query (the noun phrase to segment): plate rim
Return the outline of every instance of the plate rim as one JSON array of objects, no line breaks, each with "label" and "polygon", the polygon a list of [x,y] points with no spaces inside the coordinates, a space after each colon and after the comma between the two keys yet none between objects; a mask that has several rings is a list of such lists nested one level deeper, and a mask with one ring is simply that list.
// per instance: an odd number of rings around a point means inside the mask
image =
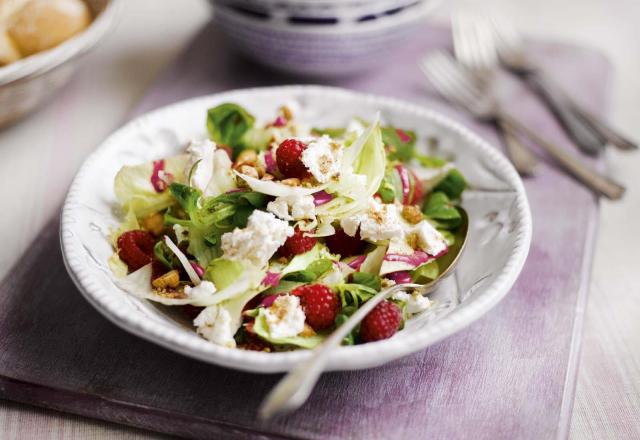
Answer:
[{"label": "plate rim", "polygon": [[182,107],[197,106],[199,102],[230,99],[237,95],[272,94],[325,94],[375,103],[394,111],[409,112],[432,121],[437,125],[458,135],[471,147],[481,152],[495,163],[506,175],[516,194],[515,206],[519,222],[515,232],[515,244],[503,269],[491,284],[467,306],[416,332],[403,337],[336,349],[327,363],[327,371],[364,369],[380,365],[423,349],[459,331],[484,315],[508,294],[520,273],[528,255],[532,233],[532,220],[529,205],[522,181],[510,162],[496,148],[461,124],[430,108],[395,98],[353,91],[337,87],[310,85],[293,85],[237,89],[186,99],[158,108],[134,118],[113,132],[86,158],[73,179],[64,202],[60,220],[60,243],[65,267],[75,285],[91,305],[113,323],[130,333],[171,350],[202,361],[230,368],[257,373],[285,372],[309,356],[310,352],[305,350],[277,353],[254,352],[218,346],[202,339],[191,338],[151,320],[137,320],[134,313],[116,307],[108,301],[111,290],[102,288],[92,280],[93,276],[83,260],[83,246],[74,238],[72,216],[79,188],[93,164],[104,150],[115,144],[136,126],[178,110]]}]

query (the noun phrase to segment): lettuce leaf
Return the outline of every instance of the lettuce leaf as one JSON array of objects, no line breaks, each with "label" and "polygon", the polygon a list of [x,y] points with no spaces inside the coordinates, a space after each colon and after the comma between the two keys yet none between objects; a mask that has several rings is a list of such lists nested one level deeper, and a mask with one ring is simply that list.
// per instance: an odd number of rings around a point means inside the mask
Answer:
[{"label": "lettuce leaf", "polygon": [[[114,183],[114,191],[117,199],[125,211],[132,210],[137,218],[142,218],[159,211],[165,209],[173,204],[174,200],[170,192],[166,190],[160,193],[156,192],[151,182],[151,177],[153,173],[153,162],[148,162],[143,164],[132,166],[123,166],[117,174]],[[184,176],[184,169],[188,162],[188,155],[179,155],[165,159],[165,172],[172,174],[176,182],[181,182]]]},{"label": "lettuce leaf", "polygon": [[240,261],[230,260],[223,258],[218,258],[211,261],[206,268],[204,278],[214,283],[218,289],[223,289],[230,285],[237,280],[238,280],[245,270],[244,266]]},{"label": "lettuce leaf", "polygon": [[291,345],[309,349],[313,348],[322,342],[326,338],[322,335],[318,334],[312,336],[304,337],[300,336],[277,338],[271,336],[266,320],[264,308],[260,308],[254,324],[253,328],[257,335],[263,339],[273,344],[280,345]]}]

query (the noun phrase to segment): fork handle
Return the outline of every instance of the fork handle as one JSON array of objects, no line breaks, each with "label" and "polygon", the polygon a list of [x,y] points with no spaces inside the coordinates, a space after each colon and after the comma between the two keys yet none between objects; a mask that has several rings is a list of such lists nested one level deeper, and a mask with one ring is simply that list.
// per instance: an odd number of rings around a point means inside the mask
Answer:
[{"label": "fork handle", "polygon": [[579,104],[567,97],[569,103],[572,107],[573,111],[595,130],[605,138],[607,142],[621,150],[637,150],[638,146],[635,142],[630,140],[619,132],[604,120],[596,116],[579,105]]},{"label": "fork handle", "polygon": [[543,99],[570,136],[581,150],[590,155],[597,155],[604,147],[606,143],[606,139],[595,130],[582,118],[574,112],[572,107],[564,94],[555,84],[551,79],[539,70],[529,70],[520,74],[532,89]]},{"label": "fork handle", "polygon": [[621,198],[625,191],[625,187],[586,165],[573,155],[541,136],[533,130],[528,128],[516,119],[505,113],[501,113],[500,117],[513,127],[544,149],[567,171],[589,188],[595,192],[613,200],[617,200]]},{"label": "fork handle", "polygon": [[495,122],[501,134],[505,144],[508,156],[514,166],[520,175],[527,176],[534,175],[538,167],[538,160],[531,151],[526,146],[522,144],[518,138],[516,131],[509,123],[501,118],[497,118]]}]

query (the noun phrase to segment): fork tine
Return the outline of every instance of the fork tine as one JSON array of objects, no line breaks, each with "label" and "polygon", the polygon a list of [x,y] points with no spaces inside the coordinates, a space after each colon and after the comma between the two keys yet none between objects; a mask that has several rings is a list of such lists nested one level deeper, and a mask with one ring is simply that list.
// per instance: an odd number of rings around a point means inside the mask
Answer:
[{"label": "fork tine", "polygon": [[493,32],[492,25],[488,18],[480,16],[458,13],[452,17],[452,32],[454,44],[454,52],[457,59],[467,67],[480,74],[489,72],[496,66],[498,61]]},{"label": "fork tine", "polygon": [[466,68],[454,60],[448,53],[440,52],[434,59],[438,64],[441,71],[444,76],[449,77],[454,84],[454,87],[467,95],[470,105],[481,99],[482,95],[478,88],[475,78],[466,70]]},{"label": "fork tine", "polygon": [[430,78],[439,83],[440,87],[443,91],[446,98],[455,100],[461,105],[466,107],[473,103],[475,96],[469,88],[464,86],[464,80],[458,75],[450,69],[446,55],[440,53],[436,53],[429,58],[425,63],[429,71]]},{"label": "fork tine", "polygon": [[504,20],[499,19],[495,17],[491,17],[491,23],[496,41],[496,42],[499,47],[499,51],[508,54],[515,54],[519,52],[523,45],[523,40],[520,34],[512,24]]},{"label": "fork tine", "polygon": [[469,109],[473,109],[474,104],[479,101],[481,97],[478,90],[473,87],[469,82],[469,78],[462,72],[461,66],[457,65],[453,59],[447,54],[440,52],[436,52],[422,60],[422,69],[440,94],[457,105]]}]

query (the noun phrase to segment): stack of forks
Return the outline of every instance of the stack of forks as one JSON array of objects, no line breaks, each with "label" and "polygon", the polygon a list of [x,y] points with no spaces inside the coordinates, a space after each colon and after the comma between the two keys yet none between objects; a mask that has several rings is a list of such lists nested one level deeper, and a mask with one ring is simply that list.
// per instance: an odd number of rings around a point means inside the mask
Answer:
[{"label": "stack of forks", "polygon": [[586,165],[575,155],[549,141],[506,112],[494,94],[494,85],[496,72],[500,64],[520,78],[543,99],[580,149],[590,155],[598,154],[607,144],[623,150],[637,150],[637,146],[603,121],[598,119],[565,94],[527,57],[522,40],[514,28],[507,23],[488,18],[459,14],[452,21],[455,58],[446,52],[438,51],[427,56],[421,62],[422,70],[441,95],[454,104],[465,109],[479,120],[494,123],[502,135],[507,149],[507,153],[518,172],[525,176],[534,174],[539,166],[538,158],[519,140],[524,136],[541,147],[567,172],[598,194],[614,200],[621,198],[625,190],[623,186]]}]

